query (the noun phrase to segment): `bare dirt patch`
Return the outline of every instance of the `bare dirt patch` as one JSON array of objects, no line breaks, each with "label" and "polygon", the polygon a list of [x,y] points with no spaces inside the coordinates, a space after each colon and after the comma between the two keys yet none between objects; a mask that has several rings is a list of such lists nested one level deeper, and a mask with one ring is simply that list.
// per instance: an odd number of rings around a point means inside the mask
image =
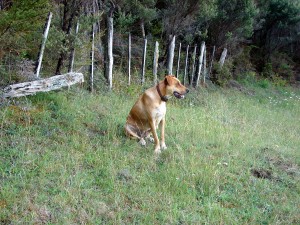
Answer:
[{"label": "bare dirt patch", "polygon": [[291,159],[285,156],[277,149],[273,148],[266,147],[261,149],[259,154],[257,155],[257,159],[262,162],[261,166],[257,168],[252,168],[250,171],[253,176],[257,178],[266,179],[274,181],[283,182],[288,179],[290,184],[290,182],[295,182],[300,179],[300,166]]},{"label": "bare dirt patch", "polygon": [[251,169],[251,174],[256,177],[258,178],[267,179],[271,180],[272,178],[272,171],[264,169]]},{"label": "bare dirt patch", "polygon": [[266,161],[267,161],[272,165],[282,171],[286,173],[291,176],[299,176],[300,174],[300,170],[299,166],[291,161],[292,160],[287,159],[283,159],[278,157],[270,156],[266,156]]}]

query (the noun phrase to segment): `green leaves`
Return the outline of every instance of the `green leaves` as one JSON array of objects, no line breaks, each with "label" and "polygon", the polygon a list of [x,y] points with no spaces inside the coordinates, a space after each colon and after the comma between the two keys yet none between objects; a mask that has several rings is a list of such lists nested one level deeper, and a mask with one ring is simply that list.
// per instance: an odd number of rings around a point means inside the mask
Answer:
[{"label": "green leaves", "polygon": [[43,23],[46,16],[47,16],[48,7],[48,0],[37,0],[35,1],[25,0],[14,1],[11,7],[5,11],[1,11],[0,14],[1,19],[0,22],[0,37],[4,35],[5,33],[9,32],[13,33],[30,31],[34,29]]},{"label": "green leaves", "polygon": [[22,49],[27,48],[31,41],[35,41],[33,38],[35,31],[42,28],[46,18],[48,10],[48,0],[37,0],[33,1],[29,0],[19,0],[12,3],[11,7],[4,10],[0,11],[0,48],[5,49],[8,51],[16,51],[18,52]]}]

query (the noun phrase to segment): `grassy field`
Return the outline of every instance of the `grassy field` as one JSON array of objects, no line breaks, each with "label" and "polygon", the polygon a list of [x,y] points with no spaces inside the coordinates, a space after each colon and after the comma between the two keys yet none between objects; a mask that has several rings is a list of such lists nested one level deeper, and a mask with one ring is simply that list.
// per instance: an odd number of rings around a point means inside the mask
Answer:
[{"label": "grassy field", "polygon": [[140,146],[136,141],[127,139],[123,133],[123,127],[128,113],[142,89],[134,86],[121,91],[109,92],[101,91],[94,94],[73,87],[71,91],[53,92],[20,99],[13,104],[0,108],[0,224],[300,224],[300,93],[289,89],[249,87],[250,92],[215,88],[194,90],[183,100],[172,99],[168,104],[166,135],[166,143],[168,147],[157,159],[154,155],[154,147],[151,142],[145,147]]}]

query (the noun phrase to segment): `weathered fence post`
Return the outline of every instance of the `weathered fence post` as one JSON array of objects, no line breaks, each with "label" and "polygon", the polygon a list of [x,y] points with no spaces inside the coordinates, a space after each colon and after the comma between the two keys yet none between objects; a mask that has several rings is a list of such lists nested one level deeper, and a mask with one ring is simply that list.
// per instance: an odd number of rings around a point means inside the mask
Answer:
[{"label": "weathered fence post", "polygon": [[195,45],[194,50],[192,57],[192,61],[193,59],[192,64],[192,72],[191,76],[190,85],[193,85],[194,75],[195,71],[195,67],[196,57],[197,45]]},{"label": "weathered fence post", "polygon": [[177,64],[176,77],[178,78],[179,77],[179,73],[180,61],[181,45],[181,43],[179,43],[178,53]]},{"label": "weathered fence post", "polygon": [[108,80],[109,85],[109,89],[112,89],[112,85],[113,73],[112,75],[113,67],[113,13],[115,9],[115,6],[113,2],[109,2],[111,3],[111,7],[109,12],[107,18],[108,40],[107,52],[108,56],[108,62],[106,70],[106,77]]},{"label": "weathered fence post", "polygon": [[131,33],[129,33],[128,38],[128,85],[130,85],[131,81]]},{"label": "weathered fence post", "polygon": [[145,81],[145,74],[146,58],[147,42],[147,38],[145,38],[144,41],[143,55],[142,68],[141,79],[141,83],[142,85]]},{"label": "weathered fence post", "polygon": [[172,74],[172,70],[174,57],[175,43],[175,35],[174,35],[170,44],[169,45],[168,51],[168,55],[167,70],[168,74]]},{"label": "weathered fence post", "polygon": [[210,78],[210,75],[212,71],[213,62],[214,60],[215,50],[215,46],[213,46],[213,49],[210,63],[208,75],[208,78]]},{"label": "weathered fence post", "polygon": [[206,47],[204,47],[204,51],[203,62],[203,84],[205,87],[206,81],[207,70],[206,65]]},{"label": "weathered fence post", "polygon": [[221,55],[219,63],[220,63],[220,67],[222,68],[224,64],[227,53],[227,49],[225,47]]},{"label": "weathered fence post", "polygon": [[188,67],[188,59],[189,49],[189,45],[187,45],[186,52],[185,66],[184,75],[183,84],[185,85],[186,84],[186,80]]},{"label": "weathered fence post", "polygon": [[38,56],[38,61],[36,62],[35,73],[35,74],[38,79],[40,73],[41,65],[43,57],[45,46],[49,31],[52,17],[52,13],[50,12],[49,12],[46,24],[45,25],[44,31],[43,38],[40,50]]},{"label": "weathered fence post", "polygon": [[202,42],[201,45],[201,49],[199,58],[198,73],[196,84],[196,87],[199,86],[199,82],[201,79],[201,73],[203,61],[204,52],[205,46],[205,42]]},{"label": "weathered fence post", "polygon": [[[68,72],[73,72],[74,63],[75,55],[75,48],[74,42],[71,50],[69,63]],[[77,36],[79,29],[79,22],[77,21],[75,32],[75,37],[74,41],[75,43],[75,40]]]},{"label": "weathered fence post", "polygon": [[158,66],[159,50],[159,44],[156,40],[155,45],[154,55],[153,64],[153,68],[154,84],[158,83],[157,82],[157,70]]},{"label": "weathered fence post", "polygon": [[92,25],[91,38],[91,43],[90,58],[90,62],[89,71],[90,75],[89,84],[89,89],[92,93],[94,90],[94,45],[95,29],[95,24]]}]

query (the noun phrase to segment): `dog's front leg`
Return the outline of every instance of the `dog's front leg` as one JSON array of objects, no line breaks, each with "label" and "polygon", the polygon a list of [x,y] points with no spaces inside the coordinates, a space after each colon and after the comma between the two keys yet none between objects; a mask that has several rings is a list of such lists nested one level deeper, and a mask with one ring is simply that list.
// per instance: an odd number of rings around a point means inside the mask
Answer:
[{"label": "dog's front leg", "polygon": [[165,118],[164,116],[160,123],[161,135],[161,149],[163,150],[167,149],[167,147],[165,143],[165,125],[166,123]]},{"label": "dog's front leg", "polygon": [[157,154],[161,153],[160,146],[160,144],[156,130],[155,124],[154,120],[150,119],[149,121],[151,130],[153,135],[155,146],[155,150],[154,150],[156,154]]}]

